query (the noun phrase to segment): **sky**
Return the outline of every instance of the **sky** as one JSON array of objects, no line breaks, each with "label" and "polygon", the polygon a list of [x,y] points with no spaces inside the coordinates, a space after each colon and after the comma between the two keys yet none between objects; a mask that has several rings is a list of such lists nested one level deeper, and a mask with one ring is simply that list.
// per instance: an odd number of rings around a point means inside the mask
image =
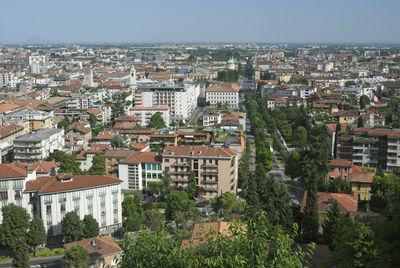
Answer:
[{"label": "sky", "polygon": [[99,43],[139,43],[152,42],[156,43],[175,42],[239,42],[298,43],[400,43],[399,0],[195,0],[78,0],[0,0],[0,43],[25,43],[29,42],[72,43],[94,42]]}]

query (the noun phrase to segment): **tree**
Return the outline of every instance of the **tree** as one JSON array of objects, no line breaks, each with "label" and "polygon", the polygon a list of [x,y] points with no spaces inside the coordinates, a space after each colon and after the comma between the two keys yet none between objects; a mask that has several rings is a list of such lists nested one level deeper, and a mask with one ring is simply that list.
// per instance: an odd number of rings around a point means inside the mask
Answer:
[{"label": "tree", "polygon": [[99,235],[99,226],[98,222],[94,219],[92,215],[85,215],[83,220],[82,223],[82,232],[83,238],[91,238],[95,237]]},{"label": "tree", "polygon": [[223,217],[228,220],[232,219],[233,214],[243,212],[245,207],[245,202],[240,202],[233,193],[229,192],[226,192],[222,194],[217,196],[212,199],[212,207],[213,211],[217,214],[218,217]]},{"label": "tree", "polygon": [[124,107],[120,101],[117,101],[112,107],[111,117],[111,121],[114,122],[115,118],[125,115],[125,112]]},{"label": "tree", "polygon": [[15,246],[14,255],[13,253],[12,267],[19,268],[29,268],[30,266],[29,261],[28,250],[28,246],[24,237],[19,237]]},{"label": "tree", "polygon": [[140,199],[136,196],[132,197],[133,196],[129,196],[125,197],[122,203],[122,223],[125,230],[131,232],[139,230],[142,224],[143,220],[143,216],[141,207],[140,203]]},{"label": "tree", "polygon": [[336,265],[336,267],[379,267],[373,264],[375,264],[378,258],[377,250],[374,241],[374,234],[371,227],[363,223],[355,223],[344,226],[340,233],[334,238],[333,244],[335,249],[332,253],[328,261],[329,267]]},{"label": "tree", "polygon": [[90,258],[88,250],[79,245],[76,245],[65,251],[64,257],[62,259],[63,264],[64,264],[70,267],[79,268],[85,268],[89,266],[90,262]]},{"label": "tree", "polygon": [[92,162],[92,166],[89,170],[89,174],[92,175],[105,175],[105,162],[104,157],[100,154],[96,154],[93,158]]},{"label": "tree", "polygon": [[294,142],[297,147],[302,148],[306,146],[307,144],[307,133],[306,129],[302,126],[298,126],[300,127],[297,127],[296,131],[293,136],[294,136]]},{"label": "tree", "polygon": [[157,112],[158,113],[153,114],[150,119],[149,123],[147,127],[151,128],[155,128],[159,129],[167,127],[166,126],[164,120],[161,115],[161,114]]},{"label": "tree", "polygon": [[111,140],[111,147],[116,148],[126,148],[126,146],[123,139],[121,135],[118,135],[114,136]]},{"label": "tree", "polygon": [[36,256],[36,247],[45,243],[46,242],[47,234],[42,219],[38,217],[34,217],[31,221],[30,224],[29,229],[27,233],[27,242],[29,246],[33,248],[33,254],[35,258]]},{"label": "tree", "polygon": [[364,123],[362,117],[360,116],[357,121],[357,127],[364,127]]},{"label": "tree", "polygon": [[194,200],[196,196],[196,192],[197,182],[196,176],[194,172],[195,171],[191,171],[189,178],[188,186],[187,193],[188,191],[188,196],[190,200]]},{"label": "tree", "polygon": [[361,109],[365,109],[366,105],[370,104],[370,100],[368,96],[366,95],[362,95],[360,98],[360,107]]},{"label": "tree", "polygon": [[335,228],[336,228],[341,216],[340,210],[338,202],[335,199],[334,202],[328,211],[327,215],[322,224],[324,242],[328,245],[331,250],[333,250],[333,238],[335,235]]},{"label": "tree", "polygon": [[315,188],[313,189],[308,190],[307,194],[306,205],[304,211],[303,222],[302,226],[303,230],[302,233],[303,241],[307,243],[314,242],[318,240],[319,221],[318,210],[318,201],[317,192]]},{"label": "tree", "polygon": [[80,169],[80,165],[78,161],[76,161],[76,155],[72,154],[69,154],[63,151],[57,151],[52,154],[50,158],[56,162],[60,162],[60,169],[57,171],[60,173],[71,173],[74,175],[79,175],[83,174],[82,170]]},{"label": "tree", "polygon": [[300,155],[297,151],[293,151],[285,160],[285,166],[284,164],[285,171],[284,169],[285,174],[289,176],[293,179],[297,178],[301,176],[301,171],[299,167],[300,157]]},{"label": "tree", "polygon": [[154,231],[159,231],[163,224],[165,220],[165,218],[164,214],[156,210],[148,210],[144,211],[144,219],[143,224],[148,227],[151,231],[156,232]]},{"label": "tree", "polygon": [[2,207],[1,211],[2,211],[3,220],[1,226],[0,232],[1,244],[6,247],[8,247],[14,250],[16,246],[18,241],[22,239],[26,239],[26,233],[29,227],[29,223],[30,217],[27,210],[12,203]]},{"label": "tree", "polygon": [[67,129],[70,124],[70,122],[68,118],[66,116],[64,119],[60,121],[57,125],[57,128],[60,128]]},{"label": "tree", "polygon": [[350,193],[351,191],[350,187],[346,180],[341,178],[342,177],[338,177],[329,183],[328,188],[328,192],[333,193]]},{"label": "tree", "polygon": [[80,239],[82,235],[82,223],[77,214],[75,210],[70,212],[66,213],[64,217],[61,222],[62,228],[62,232],[63,238],[65,243],[68,243],[76,241]]},{"label": "tree", "polygon": [[162,184],[160,190],[160,200],[164,202],[167,200],[167,197],[173,189],[171,185],[172,180],[168,170],[164,170],[161,177],[161,182]]},{"label": "tree", "polygon": [[197,221],[201,216],[200,212],[195,206],[195,202],[189,199],[188,194],[184,191],[172,191],[167,198],[167,205],[165,211],[165,216],[167,221],[175,221],[178,225],[186,223],[189,220]]}]

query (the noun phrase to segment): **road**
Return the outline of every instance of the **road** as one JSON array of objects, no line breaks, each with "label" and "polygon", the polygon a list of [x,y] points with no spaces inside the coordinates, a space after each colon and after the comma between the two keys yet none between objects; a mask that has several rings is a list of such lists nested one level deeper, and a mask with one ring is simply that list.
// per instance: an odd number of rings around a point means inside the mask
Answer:
[{"label": "road", "polygon": [[188,122],[188,124],[198,123],[197,122],[200,116],[204,113],[205,109],[205,107],[197,107],[190,117],[187,122]]},{"label": "road", "polygon": [[[55,256],[53,257],[48,257],[44,258],[32,259],[30,262],[30,267],[33,268],[39,268],[43,267],[52,268],[62,267],[61,258],[64,256]],[[7,268],[12,267],[12,266],[11,262],[3,262],[5,263],[0,263],[0,268]]]}]

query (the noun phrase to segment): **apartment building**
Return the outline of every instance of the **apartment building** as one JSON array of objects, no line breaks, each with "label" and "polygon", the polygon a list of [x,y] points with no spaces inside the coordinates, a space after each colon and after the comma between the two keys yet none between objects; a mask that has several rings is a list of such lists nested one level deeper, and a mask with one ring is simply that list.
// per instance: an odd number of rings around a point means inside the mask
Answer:
[{"label": "apartment building", "polygon": [[206,98],[206,102],[210,104],[211,106],[215,107],[219,105],[219,104],[222,105],[226,104],[230,108],[238,108],[239,100],[239,91],[238,86],[237,84],[229,83],[216,83],[211,85],[207,88],[205,92]]},{"label": "apartment building", "polygon": [[46,177],[41,177],[32,182],[27,182],[25,192],[29,201],[28,210],[32,216],[37,216],[41,218],[49,235],[56,236],[62,234],[62,229],[61,222],[65,214],[71,211],[76,211],[80,218],[83,219],[85,215],[91,215],[98,221],[100,228],[100,235],[112,234],[122,226],[122,217],[121,204],[122,200],[121,189],[121,181],[113,176],[82,175],[62,174],[56,176]]},{"label": "apartment building", "polygon": [[0,88],[3,87],[7,86],[9,83],[14,77],[14,73],[12,71],[8,70],[0,70]]},{"label": "apartment building", "polygon": [[54,114],[53,111],[48,112],[44,111],[41,111],[33,109],[19,109],[19,110],[8,113],[3,120],[3,125],[16,124],[20,125],[25,127],[27,124],[29,132],[30,132],[45,128],[48,129],[53,127]]},{"label": "apartment building", "polygon": [[338,137],[337,152],[337,158],[349,160],[355,164],[364,167],[372,167],[376,168],[380,167],[388,171],[393,171],[400,168],[400,131],[392,129],[364,128],[356,128],[348,135],[343,135]]},{"label": "apartment building", "polygon": [[147,107],[141,106],[137,106],[131,107],[129,111],[131,116],[136,116],[139,120],[139,125],[146,128],[150,121],[150,119],[155,113],[159,113],[163,119],[167,127],[170,123],[170,107],[167,105],[158,105],[156,106]]},{"label": "apartment building", "polygon": [[122,186],[122,191],[125,193],[130,193],[136,190],[142,190],[147,188],[149,182],[153,182],[158,181],[161,179],[163,169],[162,164],[161,156],[153,152],[136,152],[128,158],[120,162],[118,166],[119,174],[119,178],[123,181]]},{"label": "apartment building", "polygon": [[198,97],[200,96],[200,85],[188,84],[183,85],[185,86],[179,86],[164,84],[157,84],[159,85],[145,86],[138,86],[135,92],[134,98],[134,102],[135,106],[151,107],[161,105],[167,105],[170,109],[170,114],[173,120],[182,119],[187,119],[194,111],[197,106]]},{"label": "apartment building", "polygon": [[183,188],[187,188],[190,174],[193,170],[197,180],[197,185],[202,194],[202,198],[210,199],[225,192],[231,192],[236,194],[238,175],[238,158],[236,150],[225,147],[188,146],[167,146],[164,150],[162,160],[163,169],[168,171],[171,175],[175,187]]},{"label": "apartment building", "polygon": [[11,203],[26,208],[28,205],[28,199],[24,194],[25,188],[27,181],[32,181],[36,179],[36,173],[35,169],[32,169],[29,165],[23,164],[10,163],[8,164],[0,164],[0,224],[2,221],[2,217],[1,208]]},{"label": "apartment building", "polygon": [[7,155],[11,154],[12,151],[15,138],[16,138],[26,133],[26,130],[21,126],[14,124],[13,124],[0,128],[0,144],[1,152],[0,163],[2,163],[5,159]]},{"label": "apartment building", "polygon": [[63,149],[65,144],[64,137],[64,129],[40,129],[40,130],[17,137],[14,141],[14,161],[19,162],[30,163],[43,160],[55,151]]},{"label": "apartment building", "polygon": [[203,126],[207,126],[205,127],[216,125],[220,123],[221,123],[222,118],[222,114],[220,113],[216,110],[209,110],[205,112],[204,111],[202,118]]},{"label": "apartment building", "polygon": [[118,166],[119,162],[125,159],[126,159],[134,153],[131,149],[127,149],[125,148],[123,149],[110,149],[106,151],[104,155],[106,175],[112,175],[117,177],[118,175]]}]

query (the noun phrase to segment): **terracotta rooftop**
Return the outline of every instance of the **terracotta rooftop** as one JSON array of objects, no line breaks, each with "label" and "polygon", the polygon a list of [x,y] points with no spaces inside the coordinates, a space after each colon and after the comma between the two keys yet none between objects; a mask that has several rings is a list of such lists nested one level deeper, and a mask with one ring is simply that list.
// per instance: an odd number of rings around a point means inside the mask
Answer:
[{"label": "terracotta rooftop", "polygon": [[[122,181],[112,176],[88,175],[75,175],[75,176],[68,174],[60,174],[56,176],[40,177],[33,181],[26,184],[26,192],[36,191],[40,194],[69,191],[73,190],[89,188],[98,187],[105,185],[116,184]],[[60,180],[67,177],[71,177],[72,179],[68,181]]]},{"label": "terracotta rooftop", "polygon": [[15,178],[17,178],[26,177],[27,175],[26,165],[24,164],[8,163],[10,164],[0,164],[0,179]]},{"label": "terracotta rooftop", "polygon": [[99,153],[100,154],[104,154],[106,149],[107,148],[111,146],[108,144],[98,144],[94,143],[96,144],[92,144],[90,148],[86,153],[87,154],[95,154]]},{"label": "terracotta rooftop", "polygon": [[16,124],[12,124],[1,128],[0,129],[0,139],[2,139],[23,130],[25,128]]},{"label": "terracotta rooftop", "polygon": [[127,149],[110,149],[105,152],[104,157],[109,158],[115,158],[124,159],[128,157],[134,153],[131,150]]},{"label": "terracotta rooftop", "polygon": [[131,115],[125,115],[118,117],[113,121],[118,122],[138,122],[140,120],[139,117]]},{"label": "terracotta rooftop", "polygon": [[118,132],[116,131],[105,130],[101,131],[95,138],[94,136],[94,140],[111,140],[113,137],[118,135]]},{"label": "terracotta rooftop", "polygon": [[147,144],[138,143],[134,145],[133,148],[137,150],[142,150],[148,146],[148,144]]},{"label": "terracotta rooftop", "polygon": [[39,162],[35,162],[31,165],[32,169],[36,169],[36,173],[39,174],[45,174],[49,173],[55,168],[60,166],[60,163],[56,162],[48,161],[37,161]]},{"label": "terracotta rooftop", "polygon": [[385,135],[391,137],[400,137],[400,132],[398,132],[394,130],[387,129],[383,129],[367,128],[362,127],[360,128],[356,128],[355,127],[354,132],[362,132],[367,133],[367,134],[372,136],[377,135]]},{"label": "terracotta rooftop", "polygon": [[[352,212],[357,211],[358,202],[358,198],[357,195],[348,194],[332,193],[318,192],[318,211],[321,212],[325,212],[329,210],[329,209],[332,205],[334,200],[337,200],[338,203],[342,213]],[[305,191],[304,194],[301,209],[302,213],[304,210],[306,205],[307,195],[307,191]]]},{"label": "terracotta rooftop", "polygon": [[169,106],[167,105],[158,105],[156,106],[147,107],[139,106],[135,106],[130,108],[131,111],[135,111],[138,110],[136,111],[147,110],[169,110]]},{"label": "terracotta rooftop", "polygon": [[125,164],[134,163],[141,163],[145,162],[150,163],[161,163],[161,156],[157,155],[153,152],[136,152],[128,158],[122,161],[121,163],[127,163]]},{"label": "terracotta rooftop", "polygon": [[350,182],[371,183],[372,183],[375,175],[377,174],[374,172],[366,172],[364,173],[351,173],[348,180]]},{"label": "terracotta rooftop", "polygon": [[235,91],[235,92],[239,91],[238,85],[233,83],[213,83],[215,84],[211,84],[206,90],[207,91]]},{"label": "terracotta rooftop", "polygon": [[207,157],[231,157],[236,155],[237,151],[234,149],[229,148],[225,147],[217,147],[197,146],[166,146],[163,152],[163,156],[184,156]]},{"label": "terracotta rooftop", "polygon": [[110,236],[98,236],[98,237],[81,240],[65,244],[64,245],[65,250],[66,249],[70,249],[74,246],[79,245],[88,250],[90,257],[94,259],[99,257],[100,256],[106,256],[111,255],[118,254],[123,252],[122,248],[115,242],[114,242]]},{"label": "terracotta rooftop", "polygon": [[329,160],[329,162],[330,167],[331,166],[342,167],[349,167],[353,166],[353,163],[351,161],[342,159],[333,159]]}]

